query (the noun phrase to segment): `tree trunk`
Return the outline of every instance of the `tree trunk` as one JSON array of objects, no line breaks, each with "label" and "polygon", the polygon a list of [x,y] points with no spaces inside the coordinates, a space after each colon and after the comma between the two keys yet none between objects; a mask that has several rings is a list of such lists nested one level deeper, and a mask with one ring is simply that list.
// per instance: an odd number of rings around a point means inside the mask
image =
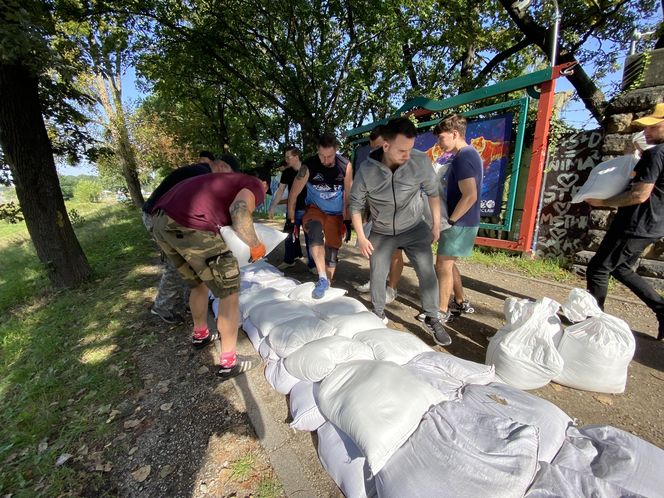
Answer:
[{"label": "tree trunk", "polygon": [[54,162],[51,144],[48,138],[40,107],[37,77],[21,64],[0,64],[0,144],[10,167],[18,198],[28,230],[40,261],[44,264],[51,283],[56,287],[75,287],[91,274],[91,269],[72,228],[66,211]]}]

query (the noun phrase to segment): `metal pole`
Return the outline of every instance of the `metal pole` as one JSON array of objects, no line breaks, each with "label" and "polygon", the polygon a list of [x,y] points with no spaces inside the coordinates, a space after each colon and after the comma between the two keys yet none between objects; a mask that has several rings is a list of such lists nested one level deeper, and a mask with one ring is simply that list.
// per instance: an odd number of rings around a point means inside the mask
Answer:
[{"label": "metal pole", "polygon": [[559,28],[561,17],[557,0],[553,0],[555,12],[554,17],[554,23],[553,36],[550,61],[551,59],[551,67],[554,67],[556,64],[557,46],[559,34]]}]

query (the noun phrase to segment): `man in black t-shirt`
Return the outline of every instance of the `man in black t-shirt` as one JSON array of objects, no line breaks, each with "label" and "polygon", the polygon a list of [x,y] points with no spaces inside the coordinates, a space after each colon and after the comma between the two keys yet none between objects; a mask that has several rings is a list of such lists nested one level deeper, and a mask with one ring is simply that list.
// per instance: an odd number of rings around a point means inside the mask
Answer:
[{"label": "man in black t-shirt", "polygon": [[[236,158],[229,154],[224,154],[217,160],[208,151],[202,151],[199,155],[199,162],[178,168],[165,177],[143,205],[142,212],[143,223],[148,231],[152,235],[152,218],[150,214],[158,200],[173,187],[184,180],[213,172],[217,173],[235,171],[239,164]],[[157,316],[167,323],[176,323],[182,321],[188,299],[189,287],[169,261],[164,259],[164,268],[152,308],[151,313]]]},{"label": "man in black t-shirt", "polygon": [[656,145],[645,151],[634,169],[629,190],[605,200],[593,199],[586,199],[587,203],[595,207],[619,207],[616,215],[595,255],[588,264],[587,273],[587,284],[589,292],[596,298],[599,305],[603,310],[608,288],[608,279],[610,274],[630,289],[656,314],[658,321],[658,340],[664,339],[664,300],[647,281],[634,272],[633,268],[644,249],[658,239],[664,236],[664,102],[656,105],[653,113],[634,121],[634,125],[643,126],[647,143]]}]

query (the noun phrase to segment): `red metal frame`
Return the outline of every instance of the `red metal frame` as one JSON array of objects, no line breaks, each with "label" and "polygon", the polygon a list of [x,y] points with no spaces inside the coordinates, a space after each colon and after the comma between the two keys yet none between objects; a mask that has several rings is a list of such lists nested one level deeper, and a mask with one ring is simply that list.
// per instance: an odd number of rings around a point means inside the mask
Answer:
[{"label": "red metal frame", "polygon": [[551,79],[541,84],[541,88],[536,121],[536,125],[533,142],[533,150],[531,158],[521,221],[519,236],[516,241],[490,238],[486,237],[477,237],[475,243],[479,245],[524,252],[530,255],[535,230],[535,226],[542,185],[542,180],[546,163],[549,130],[554,100],[555,80],[561,76],[563,72],[571,67],[574,63],[567,63],[553,67]]}]

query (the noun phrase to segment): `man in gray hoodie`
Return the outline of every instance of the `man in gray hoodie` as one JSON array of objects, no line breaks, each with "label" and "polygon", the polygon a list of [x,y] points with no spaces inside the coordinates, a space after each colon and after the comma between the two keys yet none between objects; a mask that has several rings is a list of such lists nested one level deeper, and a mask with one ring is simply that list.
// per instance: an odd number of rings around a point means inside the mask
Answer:
[{"label": "man in gray hoodie", "polygon": [[[430,161],[426,154],[413,149],[417,130],[408,118],[397,118],[388,122],[383,131],[384,143],[381,148],[372,151],[369,157],[360,167],[351,188],[350,211],[360,250],[364,256],[370,259],[370,286],[374,313],[387,323],[384,313],[386,294],[386,281],[392,255],[395,249],[402,247],[415,269],[418,277],[423,308],[426,314],[424,325],[433,336],[436,343],[446,346],[452,342],[438,316],[438,285],[433,263],[431,244],[439,239],[440,231],[440,202],[436,180]],[[367,203],[373,225],[369,239],[364,233],[362,225],[362,214]],[[420,193],[421,189],[425,191],[433,218],[432,227],[428,226],[424,219],[423,212],[424,201]]]}]

